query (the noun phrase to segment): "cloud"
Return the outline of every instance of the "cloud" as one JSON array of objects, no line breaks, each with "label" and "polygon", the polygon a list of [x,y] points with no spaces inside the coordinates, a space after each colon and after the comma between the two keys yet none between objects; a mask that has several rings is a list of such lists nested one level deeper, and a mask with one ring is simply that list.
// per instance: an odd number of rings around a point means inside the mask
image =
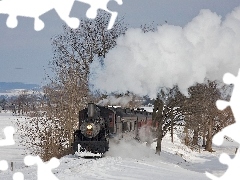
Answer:
[{"label": "cloud", "polygon": [[101,100],[96,104],[104,106],[109,105],[119,105],[123,107],[127,106],[127,105],[132,99],[132,95],[125,95],[121,97],[116,97],[112,95],[111,95],[106,98]]}]

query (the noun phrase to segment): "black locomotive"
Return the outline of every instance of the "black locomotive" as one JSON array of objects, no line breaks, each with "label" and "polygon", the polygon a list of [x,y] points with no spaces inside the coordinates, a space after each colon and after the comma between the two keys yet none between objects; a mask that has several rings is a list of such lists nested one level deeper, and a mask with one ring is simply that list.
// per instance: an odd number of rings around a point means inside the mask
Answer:
[{"label": "black locomotive", "polygon": [[100,153],[102,154],[106,152],[109,148],[109,123],[111,119],[108,117],[113,113],[110,109],[103,107],[98,106],[92,103],[88,103],[88,108],[86,108],[79,112],[79,129],[74,132],[74,137],[73,148],[74,152],[79,151],[84,151],[86,150],[93,153]]},{"label": "black locomotive", "polygon": [[138,135],[138,129],[142,124],[143,121],[147,122],[152,119],[150,114],[146,112],[142,111],[136,111],[128,109],[117,108],[111,107],[105,107],[96,105],[93,103],[89,103],[87,108],[84,109],[79,112],[79,128],[74,133],[74,141],[72,145],[74,152],[88,151],[93,153],[97,153],[104,154],[109,148],[109,140],[110,136],[115,135],[122,136],[122,133],[126,131],[135,131]]}]

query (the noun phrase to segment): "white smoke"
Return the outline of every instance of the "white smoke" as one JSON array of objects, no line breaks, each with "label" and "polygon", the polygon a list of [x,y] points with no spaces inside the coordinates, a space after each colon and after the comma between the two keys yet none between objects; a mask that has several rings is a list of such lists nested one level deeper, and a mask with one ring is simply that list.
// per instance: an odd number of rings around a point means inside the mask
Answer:
[{"label": "white smoke", "polygon": [[152,127],[153,126],[148,125],[144,125],[139,129],[139,133],[138,131],[140,141],[143,142],[152,143],[154,138]]},{"label": "white smoke", "polygon": [[132,96],[130,95],[127,96],[126,94],[125,96],[119,97],[111,96],[107,96],[107,98],[100,100],[97,104],[102,106],[111,105],[111,106],[114,105],[118,105],[123,107],[127,106],[130,101],[132,100]]},{"label": "white smoke", "polygon": [[143,33],[140,29],[129,29],[124,36],[120,37],[117,41],[117,46],[108,53],[104,63],[104,67],[95,64],[91,71],[95,71],[95,75],[91,82],[95,88],[108,93],[115,92],[122,93],[129,91],[142,96],[147,94],[151,97],[155,97],[160,87],[167,87],[171,88],[175,85],[178,85],[181,91],[186,94],[188,88],[197,82],[202,83],[206,77],[212,80],[216,79],[221,80],[224,73],[229,72],[236,74],[240,66],[240,7],[238,7],[223,19],[209,10],[201,10],[198,16],[196,17],[184,27],[175,26],[166,24],[158,27],[156,32]]},{"label": "white smoke", "polygon": [[154,156],[154,150],[147,147],[145,143],[140,143],[133,139],[125,141],[127,140],[122,139],[117,143],[110,141],[110,146],[109,151],[106,152],[106,155],[109,156],[127,158],[131,158],[138,159]]}]

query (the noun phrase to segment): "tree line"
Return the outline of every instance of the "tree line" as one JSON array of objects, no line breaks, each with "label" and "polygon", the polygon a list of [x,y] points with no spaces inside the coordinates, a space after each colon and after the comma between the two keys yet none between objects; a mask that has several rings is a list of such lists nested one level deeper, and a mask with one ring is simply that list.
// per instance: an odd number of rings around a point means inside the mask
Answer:
[{"label": "tree line", "polygon": [[[177,86],[173,88],[166,91],[161,90],[157,97],[154,104],[153,119],[154,121],[159,123],[157,132],[157,136],[158,140],[157,142],[156,153],[160,154],[161,150],[161,142],[163,138],[167,132],[171,132],[172,141],[173,143],[173,131],[175,127],[180,126],[184,127],[184,141],[185,145],[192,147],[202,145],[206,151],[213,152],[212,145],[212,139],[215,134],[225,127],[233,123],[234,123],[234,117],[230,108],[229,107],[222,111],[218,110],[216,106],[216,100],[221,99],[229,100],[229,96],[222,96],[226,94],[222,92],[225,89],[231,89],[231,86],[218,87],[220,83],[216,81],[205,80],[207,81],[204,83],[195,83],[197,84],[188,88],[188,92],[189,96],[185,96],[178,90]],[[201,143],[199,142],[201,139]]]}]

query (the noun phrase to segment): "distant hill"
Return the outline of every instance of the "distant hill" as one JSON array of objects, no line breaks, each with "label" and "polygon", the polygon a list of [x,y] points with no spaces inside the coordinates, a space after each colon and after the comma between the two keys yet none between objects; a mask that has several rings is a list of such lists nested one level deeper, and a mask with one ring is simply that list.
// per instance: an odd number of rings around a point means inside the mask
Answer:
[{"label": "distant hill", "polygon": [[40,87],[39,85],[35,84],[27,84],[19,82],[0,82],[0,93],[2,93],[15,89],[21,89],[32,90],[39,89]]}]

